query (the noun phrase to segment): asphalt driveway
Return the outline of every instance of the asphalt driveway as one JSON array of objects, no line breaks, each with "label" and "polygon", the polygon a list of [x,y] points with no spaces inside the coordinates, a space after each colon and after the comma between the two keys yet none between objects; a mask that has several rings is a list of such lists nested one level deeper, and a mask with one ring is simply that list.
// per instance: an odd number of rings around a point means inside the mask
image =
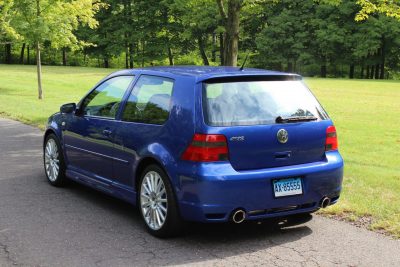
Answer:
[{"label": "asphalt driveway", "polygon": [[317,216],[313,220],[303,224],[292,224],[280,226],[276,223],[233,225],[191,225],[183,237],[166,240],[157,239],[146,233],[138,212],[130,205],[77,184],[72,184],[66,188],[61,189],[52,187],[47,183],[42,166],[42,132],[32,127],[6,119],[0,119],[0,266],[143,266],[174,265],[223,266],[253,266],[257,265],[282,266],[400,266],[400,241],[341,222]]}]

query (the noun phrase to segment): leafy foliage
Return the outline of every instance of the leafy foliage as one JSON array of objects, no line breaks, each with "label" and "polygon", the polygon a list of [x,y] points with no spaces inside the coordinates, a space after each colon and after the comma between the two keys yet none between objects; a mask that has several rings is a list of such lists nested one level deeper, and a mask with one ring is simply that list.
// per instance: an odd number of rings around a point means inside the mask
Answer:
[{"label": "leafy foliage", "polygon": [[[104,0],[5,0],[0,0],[0,42],[7,45],[5,54],[13,53],[15,58],[16,50],[21,47],[20,62],[23,62],[25,44],[32,45],[39,41],[44,51],[45,64],[60,64],[61,60],[65,64],[128,68],[140,66],[173,64],[235,65],[244,61],[245,55],[250,54],[248,65],[297,72],[307,75],[334,76],[344,76],[364,78],[396,77],[395,73],[400,69],[399,32],[399,1],[373,0],[300,0],[296,1],[280,0]],[[36,1],[40,3],[40,17],[37,13]]]},{"label": "leafy foliage", "polygon": [[96,1],[88,0],[75,0],[71,1],[55,0],[40,0],[35,1],[29,0],[19,0],[13,2],[12,7],[14,11],[13,18],[10,23],[11,27],[20,34],[21,39],[32,43],[50,41],[51,46],[54,48],[70,47],[76,49],[87,44],[87,42],[78,40],[74,33],[80,24],[88,25],[92,29],[98,26],[98,23],[94,16],[103,5]]},{"label": "leafy foliage", "polygon": [[400,1],[396,0],[392,1],[382,0],[358,0],[357,3],[362,7],[361,11],[357,14],[356,19],[357,20],[363,20],[367,19],[370,15],[376,13],[376,12],[384,14],[388,16],[389,17],[400,19]]}]

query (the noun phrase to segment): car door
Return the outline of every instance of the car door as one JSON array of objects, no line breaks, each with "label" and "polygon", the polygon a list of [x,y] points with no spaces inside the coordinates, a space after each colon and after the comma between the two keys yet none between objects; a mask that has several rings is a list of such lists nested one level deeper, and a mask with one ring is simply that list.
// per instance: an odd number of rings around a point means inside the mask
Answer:
[{"label": "car door", "polygon": [[166,122],[169,117],[171,98],[174,80],[164,77],[148,75],[141,75],[137,81],[131,93],[127,99],[126,103],[121,115],[121,124],[115,132],[115,157],[121,160],[114,162],[114,176],[115,186],[130,191],[133,189],[135,179],[135,167],[138,161],[149,144],[163,143],[164,138],[169,138],[165,133]]},{"label": "car door", "polygon": [[64,135],[65,148],[68,162],[68,169],[83,174],[87,178],[95,179],[98,182],[110,185],[112,177],[113,153],[113,135],[118,123],[115,119],[121,105],[120,105],[124,95],[128,89],[134,78],[133,76],[118,76],[108,79],[100,84],[81,101],[80,106],[75,114],[70,117],[65,126]]}]

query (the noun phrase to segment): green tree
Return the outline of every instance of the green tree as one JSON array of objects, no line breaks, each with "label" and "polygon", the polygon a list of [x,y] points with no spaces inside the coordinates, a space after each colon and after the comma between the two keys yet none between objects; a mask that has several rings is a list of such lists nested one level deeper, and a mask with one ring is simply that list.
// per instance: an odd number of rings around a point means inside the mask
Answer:
[{"label": "green tree", "polygon": [[95,44],[85,47],[84,52],[95,56],[103,61],[103,67],[107,68],[110,67],[110,62],[111,58],[120,54],[124,49],[128,27],[133,27],[124,12],[126,12],[123,0],[107,0],[103,1],[107,6],[107,8],[99,10],[95,16],[95,18],[99,24],[94,30],[88,25],[84,25],[78,29],[77,35],[88,43]]},{"label": "green tree", "polygon": [[215,61],[216,42],[216,38],[215,38],[218,26],[218,12],[215,8],[215,0],[174,0],[171,6],[172,11],[176,14],[175,16],[180,22],[180,29],[181,31],[178,37],[182,39],[183,43],[178,43],[177,45],[183,45],[181,52],[186,53],[197,48],[204,65],[209,65],[210,61],[207,54],[209,40],[211,36],[212,41],[211,52],[213,61]]},{"label": "green tree", "polygon": [[225,6],[225,1],[221,0],[216,0],[222,21],[222,23],[225,29],[224,38],[224,45],[223,64],[229,66],[237,66],[238,48],[239,39],[240,23],[240,13],[244,0],[227,0],[227,12]]},{"label": "green tree", "polygon": [[224,42],[223,65],[232,66],[236,66],[238,57],[239,48],[240,26],[240,22],[242,18],[241,13],[244,7],[248,6],[255,7],[259,7],[260,5],[264,5],[271,6],[280,1],[280,0],[217,0],[216,1],[221,18],[223,26],[225,30],[224,35]]},{"label": "green tree", "polygon": [[266,25],[256,36],[256,43],[259,53],[257,60],[258,64],[269,65],[269,67],[280,70],[286,70],[290,72],[296,71],[297,62],[309,60],[314,52],[309,49],[313,33],[311,21],[315,12],[315,3],[311,0],[300,0],[295,2],[288,0],[281,0],[278,4],[271,8],[268,4],[263,7],[266,17],[264,22]]},{"label": "green tree", "polygon": [[2,41],[7,38],[18,39],[19,37],[18,33],[15,30],[10,24],[10,22],[13,16],[13,12],[12,8],[14,3],[12,0],[0,0],[0,41]]},{"label": "green tree", "polygon": [[11,45],[12,41],[18,40],[20,37],[18,33],[11,27],[10,22],[10,21],[13,16],[13,12],[12,8],[13,4],[13,1],[9,0],[0,0],[0,43],[5,45],[5,63],[10,64],[11,62]]},{"label": "green tree", "polygon": [[11,19],[10,24],[21,37],[25,41],[35,44],[36,52],[36,58],[38,82],[38,98],[42,100],[43,96],[41,66],[41,47],[45,41],[49,41],[52,47],[57,49],[67,47],[74,49],[87,45],[87,43],[76,38],[74,32],[81,23],[93,28],[97,27],[97,22],[93,17],[103,5],[99,1],[93,0],[33,0],[19,0],[12,3],[13,16]]},{"label": "green tree", "polygon": [[[389,17],[394,17],[392,18],[400,19],[400,2],[397,0],[354,0],[354,2],[360,6],[360,9],[355,16],[355,20],[358,21],[366,20],[370,15],[379,14],[383,14]],[[319,2],[323,3],[337,6],[345,2],[349,2],[351,1],[337,0],[315,0],[315,2]]]},{"label": "green tree", "polygon": [[386,16],[395,18],[400,19],[400,1],[396,0],[389,1],[387,0],[357,0],[357,2],[361,7],[361,8],[360,12],[356,15],[356,20],[364,20],[368,18],[371,14],[377,13],[381,13],[386,15]]}]

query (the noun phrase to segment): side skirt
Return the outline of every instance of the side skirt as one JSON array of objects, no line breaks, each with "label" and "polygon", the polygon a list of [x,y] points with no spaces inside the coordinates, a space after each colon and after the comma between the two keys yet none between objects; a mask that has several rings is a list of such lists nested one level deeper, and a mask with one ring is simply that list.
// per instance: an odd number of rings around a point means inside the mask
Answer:
[{"label": "side skirt", "polygon": [[[84,185],[99,191],[120,199],[129,203],[136,205],[136,192],[130,187],[117,183],[110,181],[110,183],[103,182],[93,177],[83,174],[79,171],[73,170],[67,168],[66,172],[66,176],[70,179]],[[102,180],[106,180],[103,177]]]}]

